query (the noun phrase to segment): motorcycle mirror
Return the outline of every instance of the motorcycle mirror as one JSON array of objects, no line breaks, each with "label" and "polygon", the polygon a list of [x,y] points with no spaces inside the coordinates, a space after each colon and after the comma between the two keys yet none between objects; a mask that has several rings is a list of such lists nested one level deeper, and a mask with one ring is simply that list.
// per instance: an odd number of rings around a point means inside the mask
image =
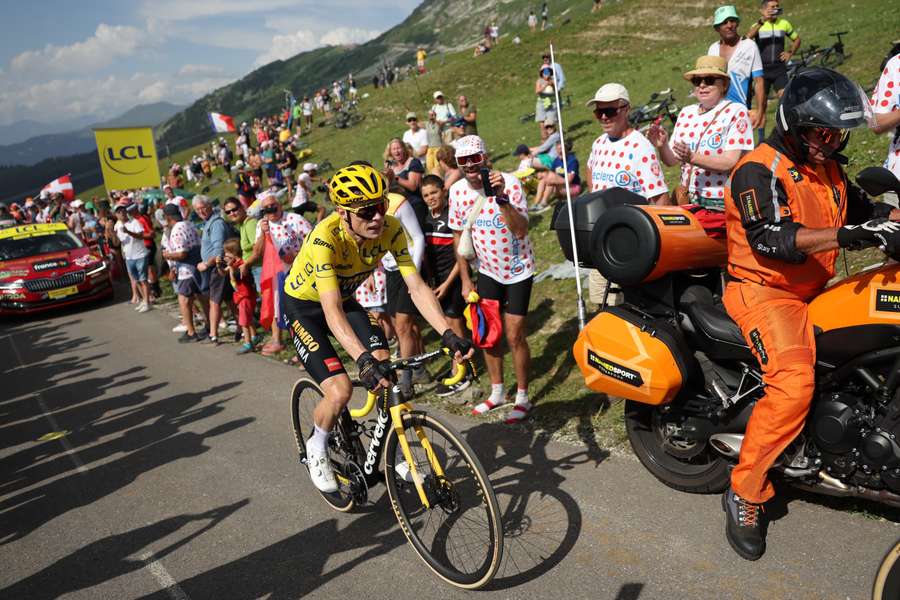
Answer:
[{"label": "motorcycle mirror", "polygon": [[890,191],[900,194],[900,181],[892,172],[885,168],[881,167],[870,167],[863,170],[857,175],[856,182],[869,196],[878,196]]}]

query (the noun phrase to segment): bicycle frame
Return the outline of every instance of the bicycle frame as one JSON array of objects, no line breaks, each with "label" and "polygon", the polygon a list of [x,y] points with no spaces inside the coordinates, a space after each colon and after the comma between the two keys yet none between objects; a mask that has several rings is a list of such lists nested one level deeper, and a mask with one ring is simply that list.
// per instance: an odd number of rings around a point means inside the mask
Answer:
[{"label": "bicycle frame", "polygon": [[[345,419],[338,425],[344,429],[345,439],[349,439],[352,421],[362,420],[377,408],[374,428],[371,440],[364,453],[365,459],[361,467],[367,486],[371,487],[379,481],[378,467],[387,439],[389,422],[396,433],[419,497],[426,508],[431,508],[431,504],[423,487],[423,479],[419,474],[403,430],[403,413],[413,412],[412,403],[403,401],[399,385],[395,382],[386,393],[387,397],[383,405],[378,405],[379,396],[368,391],[366,404],[359,409],[350,409],[344,413]],[[443,476],[444,472],[425,434],[419,427],[415,427],[416,434],[436,475]],[[408,359],[401,359],[391,364],[395,368],[413,368],[442,353],[441,349]],[[462,380],[466,373],[465,365],[460,364],[451,378],[444,380],[445,385],[452,385]]]}]

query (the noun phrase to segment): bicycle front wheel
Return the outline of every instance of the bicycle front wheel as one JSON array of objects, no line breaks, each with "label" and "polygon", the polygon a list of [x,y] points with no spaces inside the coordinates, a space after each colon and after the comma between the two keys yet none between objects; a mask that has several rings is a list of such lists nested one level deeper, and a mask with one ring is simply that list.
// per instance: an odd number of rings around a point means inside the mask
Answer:
[{"label": "bicycle front wheel", "polygon": [[[471,448],[451,426],[439,418],[422,411],[403,413],[403,432],[430,507],[425,508],[414,481],[414,475],[403,453],[397,433],[392,428],[385,447],[385,478],[393,509],[409,542],[423,561],[440,577],[452,585],[467,589],[478,589],[492,580],[500,564],[503,547],[503,535],[499,506],[492,486],[483,468]],[[443,474],[436,472],[436,465]]]},{"label": "bicycle front wheel", "polygon": [[[306,457],[306,442],[314,431],[313,411],[323,396],[322,391],[316,383],[309,379],[301,379],[296,382],[292,391],[291,404],[291,419],[299,456],[302,462]],[[336,427],[329,442],[329,452],[338,485],[338,491],[331,493],[318,492],[333,509],[342,512],[348,512],[354,508],[355,503],[352,491],[353,481],[358,478],[354,464],[347,456],[340,432],[340,428]],[[304,476],[308,473],[304,469]]]}]

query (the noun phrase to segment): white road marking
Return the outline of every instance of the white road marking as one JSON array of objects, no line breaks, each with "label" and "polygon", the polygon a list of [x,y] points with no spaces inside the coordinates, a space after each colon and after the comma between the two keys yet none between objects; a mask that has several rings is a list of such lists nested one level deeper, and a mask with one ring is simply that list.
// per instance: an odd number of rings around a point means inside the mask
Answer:
[{"label": "white road marking", "polygon": [[140,556],[141,560],[145,563],[147,568],[154,576],[162,587],[169,595],[174,600],[190,600],[189,596],[183,590],[160,562],[156,558],[152,552],[148,552]]},{"label": "white road marking", "polygon": [[[147,569],[170,596],[174,600],[190,600],[190,598],[158,560],[152,552],[147,552],[140,557],[145,564]],[[59,440],[78,471],[81,475],[86,475],[88,470],[74,448],[66,437],[61,437]],[[50,424],[53,431],[62,431],[54,416],[49,410],[40,392],[34,393],[34,395],[44,416]],[[11,334],[7,336],[20,368],[26,366]]]}]

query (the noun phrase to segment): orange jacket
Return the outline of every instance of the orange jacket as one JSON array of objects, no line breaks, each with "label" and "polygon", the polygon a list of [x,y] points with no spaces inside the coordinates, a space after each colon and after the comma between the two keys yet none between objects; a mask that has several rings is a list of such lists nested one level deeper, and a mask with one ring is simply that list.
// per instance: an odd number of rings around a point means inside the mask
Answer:
[{"label": "orange jacket", "polygon": [[[791,160],[785,150],[767,141],[743,157],[737,164],[725,192],[726,225],[728,253],[728,272],[733,278],[750,281],[785,290],[807,299],[817,295],[834,275],[838,249],[807,255],[797,250],[795,243],[797,229],[804,227],[816,229],[838,227],[847,224],[848,206],[848,183],[841,167],[835,160],[829,160],[822,165],[798,164]],[[854,188],[853,200],[858,201],[861,197]]]}]

